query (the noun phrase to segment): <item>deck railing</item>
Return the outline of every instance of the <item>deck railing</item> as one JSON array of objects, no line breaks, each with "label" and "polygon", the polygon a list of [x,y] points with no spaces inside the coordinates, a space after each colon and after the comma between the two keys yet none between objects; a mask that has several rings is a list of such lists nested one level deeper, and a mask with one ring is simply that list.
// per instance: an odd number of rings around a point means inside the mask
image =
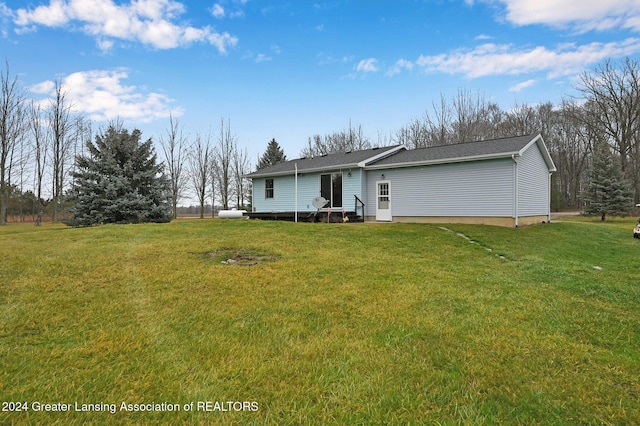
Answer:
[{"label": "deck railing", "polygon": [[[355,205],[354,209],[356,216],[362,217],[362,221],[364,221],[364,208],[365,204],[363,202],[358,196],[354,194],[355,200]],[[358,209],[360,209],[360,214],[358,213]]]}]

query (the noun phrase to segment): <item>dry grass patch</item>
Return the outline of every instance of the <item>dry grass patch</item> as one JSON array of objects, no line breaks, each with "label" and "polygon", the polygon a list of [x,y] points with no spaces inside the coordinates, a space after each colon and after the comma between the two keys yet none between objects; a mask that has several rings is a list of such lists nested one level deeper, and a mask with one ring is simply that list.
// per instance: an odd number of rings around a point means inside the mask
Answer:
[{"label": "dry grass patch", "polygon": [[204,256],[207,259],[227,265],[248,266],[254,266],[261,263],[275,261],[277,257],[254,249],[228,248],[222,248],[214,251],[206,252]]}]

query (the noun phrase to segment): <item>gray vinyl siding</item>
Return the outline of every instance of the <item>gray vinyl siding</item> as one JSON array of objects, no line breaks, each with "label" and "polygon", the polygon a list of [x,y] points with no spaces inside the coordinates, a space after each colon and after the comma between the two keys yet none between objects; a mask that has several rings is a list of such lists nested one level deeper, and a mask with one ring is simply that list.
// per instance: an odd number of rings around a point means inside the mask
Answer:
[{"label": "gray vinyl siding", "polygon": [[530,216],[547,215],[549,212],[549,169],[537,145],[533,144],[523,154],[518,163],[518,216]]},{"label": "gray vinyl siding", "polygon": [[363,171],[360,169],[350,170],[351,176],[348,176],[348,171],[343,171],[343,208],[347,211],[354,211],[355,207],[355,198],[356,194],[362,200],[362,185]]},{"label": "gray vinyl siding", "polygon": [[[274,197],[269,199],[265,198],[265,178],[253,178],[253,206],[255,212],[293,212],[295,208],[295,175],[274,177]],[[320,195],[320,175],[324,173],[298,174],[298,211],[316,211],[312,203],[313,198]],[[354,194],[360,196],[361,188],[362,170],[343,170],[343,207],[350,212],[354,207]],[[348,172],[352,173],[349,178]]]},{"label": "gray vinyl siding", "polygon": [[376,181],[382,180],[381,174],[384,173],[384,180],[390,181],[392,210],[392,216],[461,216],[513,217],[514,213],[514,163],[512,159],[504,159],[446,164],[371,171],[367,172],[366,203],[366,215],[374,216],[376,203]]},{"label": "gray vinyl siding", "polygon": [[274,177],[273,194],[273,198],[265,198],[265,178],[260,178],[252,180],[254,184],[253,191],[253,203],[254,211],[261,212],[270,212],[293,211],[295,199],[294,190],[294,180],[293,176],[285,176],[283,177]]}]

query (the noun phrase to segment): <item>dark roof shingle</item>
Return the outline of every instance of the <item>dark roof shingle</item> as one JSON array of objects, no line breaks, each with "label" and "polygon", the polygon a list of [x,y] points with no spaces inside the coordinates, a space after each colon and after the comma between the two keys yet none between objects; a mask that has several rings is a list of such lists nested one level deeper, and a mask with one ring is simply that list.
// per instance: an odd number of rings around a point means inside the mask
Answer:
[{"label": "dark roof shingle", "polygon": [[[367,168],[382,168],[406,166],[433,163],[440,163],[504,157],[519,153],[540,134],[535,134],[455,144],[408,150],[401,146],[384,147],[352,152],[332,154],[310,158],[292,160],[257,171],[246,176],[250,178],[294,174],[296,165],[299,173],[355,167],[360,163],[368,159]],[[555,167],[547,151],[544,155],[550,170],[555,171]]]},{"label": "dark roof shingle", "polygon": [[446,161],[458,159],[467,159],[477,157],[486,157],[494,155],[509,155],[518,152],[531,142],[536,135],[524,135],[526,136],[511,137],[496,139],[439,146],[415,149],[402,151],[390,157],[385,158],[375,162],[371,166],[386,166],[398,164],[423,163],[430,162]]},{"label": "dark roof shingle", "polygon": [[256,171],[247,175],[249,178],[264,176],[294,174],[296,163],[299,172],[306,172],[314,170],[330,169],[334,169],[342,167],[355,167],[361,162],[393,149],[398,146],[386,147],[374,148],[366,150],[332,154],[292,160],[277,164],[267,168]]}]

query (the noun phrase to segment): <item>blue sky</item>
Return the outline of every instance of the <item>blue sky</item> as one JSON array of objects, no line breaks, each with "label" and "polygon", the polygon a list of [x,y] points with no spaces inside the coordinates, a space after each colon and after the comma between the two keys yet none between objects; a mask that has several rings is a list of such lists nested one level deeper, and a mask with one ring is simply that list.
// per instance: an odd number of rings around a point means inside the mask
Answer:
[{"label": "blue sky", "polygon": [[193,139],[196,133],[217,132],[221,117],[228,119],[241,147],[246,147],[254,161],[273,137],[281,144],[290,159],[298,156],[309,136],[341,130],[350,124],[363,126],[364,132],[375,144],[379,134],[389,135],[414,118],[421,117],[441,95],[451,99],[460,89],[482,94],[507,110],[517,103],[561,102],[562,97],[573,94],[578,75],[610,58],[637,57],[640,50],[640,0],[481,0],[309,1],[223,0],[191,1],[161,0],[54,0],[0,1],[0,56],[8,61],[12,75],[18,75],[33,100],[50,97],[55,79],[61,81],[77,110],[93,120],[95,128],[118,116],[128,128],[139,128],[145,137],[157,138],[167,130],[171,113]]}]

